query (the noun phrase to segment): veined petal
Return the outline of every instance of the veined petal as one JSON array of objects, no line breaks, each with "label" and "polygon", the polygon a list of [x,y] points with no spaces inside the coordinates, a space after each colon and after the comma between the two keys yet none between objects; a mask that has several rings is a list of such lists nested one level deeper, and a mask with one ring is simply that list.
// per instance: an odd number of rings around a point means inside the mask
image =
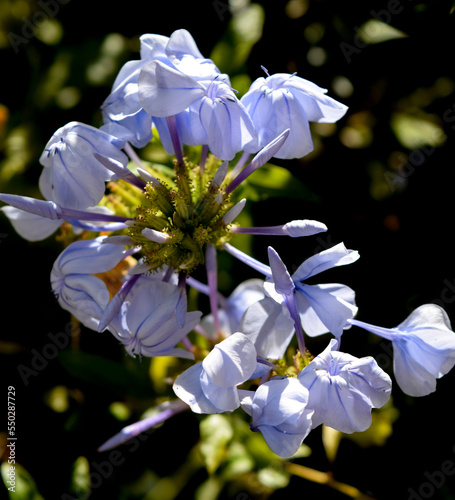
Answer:
[{"label": "veined petal", "polygon": [[300,158],[311,152],[314,148],[308,119],[304,108],[291,92],[284,89],[270,89],[266,84],[258,87],[252,85],[250,91],[241,98],[241,102],[244,104],[254,123],[259,136],[259,147],[263,147],[273,139],[287,129],[289,130],[289,136],[286,142],[274,156],[278,158]]},{"label": "veined petal", "polygon": [[286,267],[277,253],[272,247],[268,247],[268,252],[269,262],[272,274],[272,277],[276,291],[283,295],[287,295],[292,294],[295,287],[294,283],[291,277],[288,272]]},{"label": "veined petal", "polygon": [[403,392],[414,397],[423,396],[435,391],[437,379],[443,376],[455,366],[455,334],[452,330],[448,315],[441,307],[435,304],[425,304],[415,309],[397,328],[385,328],[354,320],[350,320],[351,324],[358,326],[392,341],[394,356],[394,371],[397,382]]},{"label": "veined petal", "polygon": [[342,242],[309,258],[303,262],[292,276],[294,281],[301,281],[309,278],[331,268],[352,263],[359,259],[359,253],[356,251],[347,249]]},{"label": "veined petal", "polygon": [[266,297],[250,305],[242,317],[240,325],[241,331],[248,336],[255,346],[258,355],[265,358],[276,359],[282,358],[293,336],[295,329],[294,322],[290,317],[287,308],[283,305],[278,303],[271,298]]},{"label": "veined petal", "polygon": [[348,320],[354,317],[357,312],[357,308],[354,303],[355,297],[354,291],[345,285],[337,284],[305,285],[299,284],[297,288],[297,292],[295,296],[298,310],[304,331],[310,336],[316,336],[329,331],[334,335],[338,337],[342,335],[343,329],[347,328]]},{"label": "veined petal", "polygon": [[226,412],[229,411],[233,411],[240,406],[240,401],[236,386],[219,387],[210,377],[204,369],[201,374],[200,381],[202,390],[206,398],[220,411]]},{"label": "veined petal", "polygon": [[126,165],[128,158],[121,150],[125,142],[111,135],[100,129],[78,122],[71,122],[56,131],[48,142],[40,158],[40,162],[44,167],[39,183],[42,194],[46,199],[54,201],[58,204],[73,209],[83,209],[98,204],[104,194],[105,188],[105,181],[113,179],[114,174],[95,159],[94,153],[98,153]]},{"label": "veined petal", "polygon": [[255,431],[260,431],[271,450],[282,457],[290,457],[295,453],[311,429],[313,409],[308,408],[308,391],[296,378],[276,377],[259,386],[250,405],[247,398],[242,393],[242,399],[244,406],[252,415],[251,429]]},{"label": "veined petal", "polygon": [[123,248],[106,242],[107,236],[103,236],[90,240],[81,240],[71,243],[57,258],[54,264],[53,269],[55,273],[66,275],[75,274],[89,274],[102,273],[113,269],[126,255]]},{"label": "veined petal", "polygon": [[249,379],[256,367],[256,351],[252,342],[242,333],[236,332],[217,345],[213,349],[202,362],[204,368],[211,380],[221,387],[228,387],[238,385]]},{"label": "veined petal", "polygon": [[190,406],[192,411],[199,414],[208,413],[208,414],[219,413],[219,410],[207,399],[202,390],[200,379],[201,374],[203,370],[202,363],[198,363],[191,366],[180,375],[178,376],[173,385],[174,393],[183,401]]},{"label": "veined petal", "polygon": [[283,82],[283,88],[289,89],[305,110],[309,121],[311,122],[330,123],[336,122],[346,114],[348,107],[332,98],[326,95],[327,90],[321,88],[309,81],[295,75]]},{"label": "veined petal", "polygon": [[147,112],[153,116],[160,117],[166,117],[178,114],[187,108],[198,99],[205,95],[206,91],[204,87],[192,78],[177,70],[159,61],[153,61],[142,68],[139,78],[139,99],[142,106]]},{"label": "veined petal", "polygon": [[62,218],[57,204],[51,201],[40,200],[28,197],[11,194],[0,194],[0,200],[18,209],[34,215],[54,220],[60,219]]},{"label": "veined petal", "polygon": [[29,241],[39,241],[46,238],[52,234],[63,224],[64,220],[43,218],[42,216],[30,213],[11,206],[4,206],[1,209],[8,218],[16,232],[23,238]]},{"label": "veined petal", "polygon": [[253,426],[257,425],[259,418],[262,425],[268,425],[277,426],[287,421],[295,421],[300,413],[304,411],[309,399],[309,392],[297,379],[285,377],[276,377],[263,384],[261,384],[256,391],[253,401]]},{"label": "veined petal", "polygon": [[[203,97],[199,111],[201,122],[208,135],[208,146],[214,155],[223,160],[232,160],[237,152],[245,150],[257,151],[256,138],[256,132],[252,120],[240,102],[234,95],[223,95],[220,97]],[[228,85],[222,84],[223,88]]]},{"label": "veined petal", "polygon": [[389,400],[391,389],[391,379],[377,364],[373,357],[360,358],[338,351],[338,340],[332,339],[326,349],[306,366],[298,375],[298,379],[309,391],[309,399],[308,406],[314,410],[313,419],[313,428],[321,424],[321,423],[345,433],[362,432],[370,426],[372,421],[371,410],[384,405]]},{"label": "veined petal", "polygon": [[200,52],[194,39],[190,33],[185,29],[180,29],[173,32],[170,37],[165,47],[165,51],[168,56],[179,56],[190,55],[195,58],[203,58],[203,56]]},{"label": "veined petal", "polygon": [[151,60],[159,57],[163,57],[165,53],[166,46],[169,41],[169,37],[161,35],[153,34],[145,34],[140,37],[140,56],[142,60]]}]

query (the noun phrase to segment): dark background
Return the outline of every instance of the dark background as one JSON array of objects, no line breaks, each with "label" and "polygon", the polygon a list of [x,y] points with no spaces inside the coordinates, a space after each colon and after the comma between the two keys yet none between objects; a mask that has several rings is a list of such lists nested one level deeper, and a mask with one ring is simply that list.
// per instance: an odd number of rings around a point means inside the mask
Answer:
[{"label": "dark background", "polygon": [[[330,229],[324,236],[300,242],[254,240],[255,257],[264,261],[268,244],[273,245],[291,270],[313,253],[343,241],[346,246],[360,251],[360,261],[323,277],[349,285],[356,291],[360,320],[388,327],[397,326],[415,307],[433,300],[444,307],[454,322],[455,276],[453,241],[455,76],[453,57],[455,30],[451,1],[344,2],[315,0],[306,2],[259,2],[265,13],[262,37],[254,44],[247,62],[234,70],[247,75],[253,80],[262,75],[261,64],[271,73],[293,72],[327,89],[329,94],[349,106],[349,111],[327,137],[316,127],[317,152],[301,160],[274,162],[287,167],[317,197],[316,201],[305,195],[300,199],[270,198],[251,208],[255,224],[277,224],[300,218],[322,220]],[[182,27],[192,32],[201,52],[208,57],[221,38],[228,38],[232,15],[225,2],[136,2],[119,3],[72,0],[58,6],[54,18],[64,30],[59,42],[50,46],[26,30],[44,6],[29,1],[29,11],[22,15],[14,1],[2,3],[2,31],[0,98],[4,118],[0,134],[0,191],[35,196],[41,168],[37,159],[54,130],[73,120],[99,125],[99,106],[108,94],[115,75],[125,61],[137,58],[137,38],[144,33],[169,34]],[[58,306],[48,287],[49,271],[61,247],[51,239],[30,244],[17,236],[4,216],[0,216],[0,232],[2,313],[0,362],[5,400],[7,385],[15,385],[17,400],[18,461],[28,470],[45,500],[59,499],[67,491],[72,463],[81,455],[99,463],[107,458],[95,448],[126,425],[108,414],[109,403],[124,398],[133,409],[132,421],[154,401],[139,366],[135,373],[143,385],[123,393],[99,380],[70,373],[60,355],[25,380],[18,375],[17,366],[30,367],[33,357],[49,344],[49,333],[64,332],[70,318]],[[433,476],[434,486],[428,477],[448,461],[455,463],[455,434],[452,408],[454,373],[439,380],[437,392],[424,398],[408,398],[394,385],[393,400],[399,414],[386,445],[365,448],[343,439],[335,464],[330,466],[321,448],[319,431],[314,431],[307,440],[313,456],[295,461],[320,470],[332,469],[336,478],[380,499],[412,499],[410,487],[422,498],[455,499],[455,479],[449,474]],[[191,414],[183,414],[170,421],[132,453],[122,447],[125,461],[90,498],[146,498],[120,495],[122,485],[134,483],[146,467],[165,478],[187,459],[187,452],[198,440],[198,419]],[[434,123],[447,139],[438,147],[431,136],[426,147],[407,148],[401,143],[391,124],[397,111]],[[96,85],[86,79],[85,68],[99,56],[99,48],[109,33],[120,33],[129,43],[115,59],[110,73]],[[124,353],[116,344],[97,333],[83,330],[64,351],[74,349],[115,361],[124,361]],[[375,14],[408,36],[379,43],[360,43],[357,37],[361,25]],[[344,335],[344,350],[358,356],[382,354],[383,368],[392,371],[379,343],[362,331],[353,329]],[[269,497],[275,500],[297,494],[310,498],[339,499],[348,497],[295,477],[287,489],[279,489]],[[45,402],[45,394],[58,384],[70,389],[70,406],[64,413],[56,413]],[[79,100],[67,109],[59,105],[51,83],[60,78],[64,86],[78,89]],[[192,498],[194,490],[207,476],[200,471],[177,498]],[[333,79],[341,76],[351,82],[352,92],[340,97]],[[325,64],[311,64],[307,56],[315,48],[324,50]],[[52,73],[56,60],[65,62],[66,75]],[[7,35],[13,33],[23,37],[14,50]],[[231,272],[243,280],[244,268]],[[395,158],[409,158],[400,168]],[[247,498],[224,493],[225,498]]]}]

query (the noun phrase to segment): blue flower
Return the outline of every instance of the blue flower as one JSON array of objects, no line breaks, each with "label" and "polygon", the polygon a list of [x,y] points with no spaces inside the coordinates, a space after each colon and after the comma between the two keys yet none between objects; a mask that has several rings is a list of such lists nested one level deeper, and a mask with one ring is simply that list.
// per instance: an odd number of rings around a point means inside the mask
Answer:
[{"label": "blue flower", "polygon": [[250,379],[256,370],[257,364],[256,351],[251,341],[241,332],[236,332],[215,346],[203,361],[192,366],[177,377],[173,386],[174,392],[180,399],[188,404],[194,413],[220,413],[233,411],[240,406],[240,401],[237,386]]},{"label": "blue flower", "polygon": [[137,355],[149,357],[160,356],[173,356],[193,359],[193,354],[187,350],[175,346],[183,340],[199,321],[201,315],[199,311],[187,312],[183,326],[179,326],[176,311],[180,298],[180,291],[178,287],[171,283],[149,276],[139,276],[120,305],[120,311],[107,326],[108,330],[123,344],[127,352],[133,357]]},{"label": "blue flower", "polygon": [[126,165],[128,158],[120,149],[125,145],[123,141],[97,128],[77,122],[71,122],[56,131],[48,142],[40,158],[40,162],[44,167],[39,182],[40,190],[45,198],[65,207],[77,209],[84,209],[98,204],[105,192],[105,182],[113,178],[113,174],[94,157],[95,152]]},{"label": "blue flower", "polygon": [[313,419],[313,427],[323,424],[345,433],[361,432],[370,427],[372,421],[371,412],[372,408],[380,408],[389,400],[391,391],[391,379],[378,365],[376,361],[370,356],[359,359],[349,354],[338,351],[338,340],[332,339],[326,349],[312,360],[298,375],[298,380],[309,390],[309,397],[308,406],[314,410]]},{"label": "blue flower", "polygon": [[312,427],[312,420],[313,410],[308,406],[309,392],[296,378],[275,377],[260,385],[253,394],[249,391],[241,391],[242,401],[242,407],[252,418],[251,431],[260,431],[271,450],[281,457],[288,458],[295,454]]},{"label": "blue flower", "polygon": [[283,302],[286,297],[288,305],[293,299],[305,333],[311,336],[315,336],[330,332],[339,338],[343,334],[343,329],[348,327],[347,320],[355,316],[357,309],[355,302],[355,294],[353,290],[345,285],[339,284],[331,284],[309,285],[304,282],[310,278],[326,270],[343,265],[351,264],[359,258],[359,252],[347,249],[342,242],[329,249],[321,252],[309,258],[301,264],[295,272],[290,276],[280,258],[273,249],[269,249],[269,258],[273,257],[270,262],[272,270],[272,276],[264,285],[268,294],[278,302]]},{"label": "blue flower", "polygon": [[127,255],[123,246],[109,244],[106,235],[90,240],[82,240],[72,243],[59,255],[54,263],[50,277],[52,289],[61,307],[70,312],[86,326],[97,331],[97,326],[110,299],[110,294],[105,282],[95,274],[108,272],[117,266]]},{"label": "blue flower", "polygon": [[[250,305],[264,297],[263,280],[257,279],[250,279],[243,282],[235,288],[229,297],[224,297],[218,294],[219,307],[218,314],[221,330],[225,337],[235,332],[240,331],[246,334],[241,327],[241,320],[243,315]],[[215,338],[217,333],[213,314],[208,314],[201,319],[201,326],[205,333],[211,338]],[[197,281],[190,276],[187,281],[189,285],[205,294],[210,295],[209,287]]]},{"label": "blue flower", "polygon": [[152,60],[158,58],[168,61],[165,51],[169,38],[164,36],[152,34],[148,34],[140,36],[140,59],[126,62],[120,70],[113,84],[111,92],[102,104],[101,109],[105,124],[101,129],[138,147],[144,147],[152,138],[152,118],[141,106],[138,95],[138,80],[141,69]]},{"label": "blue flower", "polygon": [[285,130],[290,129],[289,138],[275,157],[289,159],[302,157],[313,151],[313,143],[311,135],[309,122],[334,122],[341,118],[347,112],[347,107],[324,94],[328,91],[295,75],[278,73],[273,75],[259,78],[254,81],[249,90],[240,100],[244,105],[252,118],[259,136],[259,144],[261,148]]},{"label": "blue flower", "polygon": [[[232,160],[238,151],[258,152],[256,132],[252,120],[241,103],[235,95],[229,84],[219,74],[211,80],[204,80],[196,79],[156,59],[141,70],[139,81],[139,99],[144,109],[154,117],[154,122],[158,127],[158,118],[164,118],[176,115],[176,122],[179,135],[182,142],[188,145],[207,145],[213,154],[222,160]],[[165,141],[165,149],[169,150],[170,146],[166,147]]]},{"label": "blue flower", "polygon": [[435,304],[425,304],[414,310],[405,321],[394,328],[383,328],[353,319],[348,322],[378,335],[392,342],[394,355],[393,364],[394,374],[399,387],[407,394],[415,397],[428,395],[436,390],[436,380],[448,373],[455,365],[455,334],[452,330],[451,324],[447,314],[441,307]]}]

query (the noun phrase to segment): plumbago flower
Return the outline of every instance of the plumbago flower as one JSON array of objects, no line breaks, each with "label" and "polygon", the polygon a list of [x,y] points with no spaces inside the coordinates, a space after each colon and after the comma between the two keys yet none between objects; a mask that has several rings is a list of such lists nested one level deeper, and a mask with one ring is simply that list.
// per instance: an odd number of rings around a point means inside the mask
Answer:
[{"label": "plumbago flower", "polygon": [[[370,357],[356,358],[340,351],[341,339],[352,326],[359,326],[393,342],[395,376],[400,387],[408,394],[420,396],[435,390],[436,381],[455,365],[455,337],[445,312],[433,304],[420,307],[395,329],[380,328],[354,319],[357,313],[355,293],[349,286],[337,283],[313,284],[319,273],[357,262],[359,254],[340,243],[304,260],[291,275],[275,248],[268,246],[268,263],[262,263],[234,246],[238,233],[270,238],[307,238],[328,230],[322,222],[301,218],[266,227],[241,227],[235,220],[249,201],[239,195],[239,188],[273,158],[300,158],[313,150],[310,122],[335,122],[345,115],[347,107],[326,95],[326,91],[296,75],[279,74],[257,79],[243,97],[238,98],[227,76],[202,55],[190,33],[182,28],[167,36],[146,33],[140,39],[140,58],[124,64],[101,108],[103,123],[100,128],[73,121],[55,131],[39,159],[43,167],[39,182],[42,199],[4,193],[0,198],[6,205],[1,209],[20,235],[34,242],[57,232],[65,246],[52,267],[50,285],[60,306],[80,320],[87,328],[100,332],[121,345],[129,356],[142,358],[168,356],[182,358],[182,369],[174,379],[169,401],[158,406],[159,414],[129,426],[99,448],[106,450],[188,408],[199,414],[243,412],[251,418],[251,431],[260,432],[271,449],[282,458],[294,455],[311,429],[322,423],[345,432],[363,431],[371,424],[371,410],[383,406],[390,396],[391,380]],[[218,289],[218,254],[225,251],[253,271],[225,298]],[[142,160],[139,150],[158,138],[170,158],[160,169]],[[307,346],[315,336],[334,335],[326,349],[314,358]],[[188,288],[208,296],[209,311],[198,311],[199,301],[188,301]]]},{"label": "plumbago flower", "polygon": [[394,363],[393,367],[396,380],[403,392],[414,397],[428,395],[436,390],[436,380],[449,372],[455,366],[455,336],[447,313],[439,306],[435,304],[426,304],[419,307],[410,314],[407,319],[394,328],[383,328],[353,319],[349,320],[350,324],[358,326],[392,342],[394,354]]}]

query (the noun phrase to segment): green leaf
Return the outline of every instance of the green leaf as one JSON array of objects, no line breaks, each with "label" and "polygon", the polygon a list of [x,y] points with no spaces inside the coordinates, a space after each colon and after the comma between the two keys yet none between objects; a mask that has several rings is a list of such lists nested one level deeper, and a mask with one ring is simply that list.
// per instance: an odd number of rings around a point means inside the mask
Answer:
[{"label": "green leaf", "polygon": [[35,482],[29,473],[18,463],[10,463],[5,462],[1,464],[1,475],[5,485],[8,490],[9,498],[11,500],[44,500],[38,490]]},{"label": "green leaf", "polygon": [[273,197],[277,197],[297,199],[308,201],[317,201],[317,196],[312,192],[286,168],[281,167],[271,164],[266,164],[255,172],[244,182],[240,185],[245,190],[241,192],[241,196],[253,201],[258,201]]},{"label": "green leaf", "polygon": [[77,494],[78,498],[87,498],[91,491],[90,466],[88,461],[86,457],[81,456],[76,459],[73,465],[72,469],[71,482],[71,493]]},{"label": "green leaf", "polygon": [[405,113],[395,113],[391,119],[391,127],[399,142],[405,147],[411,150],[421,148],[425,146],[429,146],[436,147],[441,145],[446,141],[446,136],[440,126],[428,119],[418,117]]},{"label": "green leaf", "polygon": [[218,497],[224,485],[224,483],[220,477],[211,476],[198,487],[195,493],[195,500],[216,500]]},{"label": "green leaf", "polygon": [[359,37],[361,41],[370,44],[381,43],[385,41],[407,37],[407,34],[392,26],[376,19],[370,19],[361,26],[359,30]]},{"label": "green leaf", "polygon": [[234,478],[237,476],[253,470],[255,465],[254,461],[245,445],[238,441],[233,441],[229,447],[226,461],[226,465],[223,471],[223,477],[228,478]]},{"label": "green leaf", "polygon": [[231,425],[227,417],[223,415],[215,414],[207,417],[201,421],[200,426],[201,439],[200,446],[200,450],[205,462],[205,466],[210,474],[214,473],[219,466],[225,461],[228,450],[228,444],[233,437],[234,433]]},{"label": "green leaf", "polygon": [[100,386],[103,390],[107,390],[113,394],[123,396],[128,395],[138,397],[148,398],[153,392],[148,376],[147,370],[136,360],[131,359],[132,363],[126,359],[124,363],[119,363],[93,354],[81,352],[62,351],[58,358],[63,367],[72,375],[90,384]]},{"label": "green leaf", "polygon": [[258,478],[261,483],[265,486],[272,489],[285,488],[289,483],[290,474],[283,469],[280,469],[276,467],[271,466],[261,469],[258,473]]}]

